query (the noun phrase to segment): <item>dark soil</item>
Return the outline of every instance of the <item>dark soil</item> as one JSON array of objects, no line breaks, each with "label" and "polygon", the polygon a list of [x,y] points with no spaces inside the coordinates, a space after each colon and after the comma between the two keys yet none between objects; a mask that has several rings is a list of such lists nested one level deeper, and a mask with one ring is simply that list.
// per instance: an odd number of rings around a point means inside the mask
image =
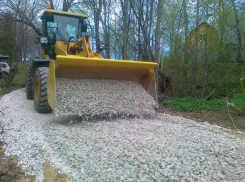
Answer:
[{"label": "dark soil", "polygon": [[4,150],[5,152],[4,148],[3,150],[4,142],[0,141],[0,181],[3,182],[35,182],[35,177],[30,176],[26,176],[24,170],[23,172],[22,168],[17,166],[18,162],[18,157],[14,156],[8,157],[9,158],[4,158]]},{"label": "dark soil", "polygon": [[174,115],[178,115],[182,116],[187,117],[194,120],[203,122],[208,121],[206,122],[214,123],[218,125],[232,129],[238,129],[242,131],[245,131],[245,112],[244,110],[242,111],[232,108],[230,108],[230,113],[231,117],[230,117],[228,112],[227,109],[220,111],[211,111],[209,112],[205,111],[201,111],[201,113],[187,112],[178,112],[171,108],[168,108],[162,107],[160,112],[163,112]]},{"label": "dark soil", "polygon": [[[227,110],[219,111],[214,111],[197,113],[184,113],[187,115],[191,116],[195,118],[200,118],[206,121],[208,121],[220,125],[231,128],[232,129],[236,129],[245,130],[245,114],[242,114],[241,112],[231,109],[230,112],[231,118]],[[234,122],[234,124],[232,123]],[[233,119],[233,122],[232,121]]]}]

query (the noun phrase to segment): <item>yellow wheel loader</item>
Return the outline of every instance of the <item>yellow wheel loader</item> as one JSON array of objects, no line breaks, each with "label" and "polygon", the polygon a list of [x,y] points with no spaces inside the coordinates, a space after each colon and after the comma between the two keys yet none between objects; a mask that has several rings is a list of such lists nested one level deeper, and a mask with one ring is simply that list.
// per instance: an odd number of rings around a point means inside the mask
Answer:
[{"label": "yellow wheel loader", "polygon": [[99,53],[93,52],[91,46],[89,38],[86,34],[87,26],[85,22],[87,16],[82,14],[78,14],[50,9],[46,9],[41,17],[43,24],[43,36],[36,37],[35,43],[36,42],[41,44],[43,59],[34,59],[29,62],[26,79],[26,95],[27,99],[34,99],[36,112],[43,113],[52,112],[56,107],[56,78],[79,79],[102,79],[125,80],[137,82],[143,86],[156,101],[157,99],[155,77],[155,68],[158,64],[151,62],[146,62],[123,60],[103,59]]}]

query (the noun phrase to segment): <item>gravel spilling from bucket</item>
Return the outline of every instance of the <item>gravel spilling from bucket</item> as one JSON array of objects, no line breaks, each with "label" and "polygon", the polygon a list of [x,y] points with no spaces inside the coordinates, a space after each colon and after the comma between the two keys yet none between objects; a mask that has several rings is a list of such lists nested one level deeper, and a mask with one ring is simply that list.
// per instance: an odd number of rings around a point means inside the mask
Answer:
[{"label": "gravel spilling from bucket", "polygon": [[53,114],[40,114],[35,112],[33,102],[26,100],[24,91],[18,90],[4,96],[0,102],[0,109],[5,115],[0,115],[0,119],[3,123],[3,133],[0,138],[6,142],[6,155],[17,155],[20,159],[19,164],[30,174],[37,176],[37,181],[43,181],[43,176],[42,165],[46,160],[50,161],[52,167],[57,169],[62,173],[67,173],[69,176],[69,181],[106,181],[179,181],[183,182],[196,181],[218,181],[242,182],[245,178],[245,138],[237,138],[226,133],[227,129],[222,128],[204,123],[200,124],[184,118],[165,114],[158,114],[155,119],[132,119],[130,120],[118,119],[106,121],[88,121],[72,120],[65,118],[57,120]]},{"label": "gravel spilling from bucket", "polygon": [[80,116],[85,116],[89,117],[100,116],[104,115],[105,116],[117,115],[124,116],[139,116],[154,115],[154,108],[157,104],[151,96],[139,83],[128,81],[109,80],[87,79],[69,79],[57,78],[56,84],[57,96],[56,103],[57,115],[72,115],[77,114]]}]

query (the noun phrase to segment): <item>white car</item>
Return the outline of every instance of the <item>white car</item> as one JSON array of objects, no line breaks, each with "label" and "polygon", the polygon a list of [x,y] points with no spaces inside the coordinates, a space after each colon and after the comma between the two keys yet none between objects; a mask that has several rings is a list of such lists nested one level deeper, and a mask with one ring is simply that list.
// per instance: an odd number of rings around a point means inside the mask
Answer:
[{"label": "white car", "polygon": [[0,76],[4,73],[5,74],[9,74],[10,70],[10,68],[8,64],[4,62],[0,62]]}]

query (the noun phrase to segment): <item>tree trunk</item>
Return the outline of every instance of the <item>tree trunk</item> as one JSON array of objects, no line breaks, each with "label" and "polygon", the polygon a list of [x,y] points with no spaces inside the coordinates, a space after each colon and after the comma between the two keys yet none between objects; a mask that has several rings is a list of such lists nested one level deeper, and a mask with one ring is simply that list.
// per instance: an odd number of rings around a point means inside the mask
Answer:
[{"label": "tree trunk", "polygon": [[128,58],[127,54],[128,54],[127,48],[128,40],[128,28],[129,24],[128,26],[129,18],[129,0],[124,0],[124,3],[123,0],[120,0],[121,4],[121,6],[123,17],[123,41],[122,54],[122,58],[123,60],[127,60]]},{"label": "tree trunk", "polygon": [[237,62],[241,62],[241,51],[242,41],[240,28],[240,24],[237,11],[235,4],[235,0],[231,0],[232,5],[234,13],[235,13],[236,28],[237,34],[238,45],[237,50]]},{"label": "tree trunk", "polygon": [[161,32],[160,27],[161,29],[162,14],[163,4],[163,0],[158,0],[157,16],[157,19],[155,33],[155,50],[154,61],[158,63],[160,66],[160,46]]},{"label": "tree trunk", "polygon": [[105,44],[109,47],[106,50],[106,58],[110,58],[110,48],[109,46],[110,42],[109,27],[110,25],[109,24],[110,12],[108,11],[111,5],[111,0],[108,1],[110,2],[108,2],[105,0],[103,0],[104,18],[104,40]]},{"label": "tree trunk", "polygon": [[154,58],[151,47],[151,34],[152,30],[153,18],[153,13],[154,9],[153,11],[154,0],[151,0],[150,3],[150,10],[149,15],[146,20],[147,22],[148,20],[149,24],[147,27],[149,28],[146,28],[148,31],[147,37],[144,39],[146,39],[147,51],[147,61],[153,61],[154,59]]},{"label": "tree trunk", "polygon": [[220,43],[221,47],[223,47],[224,39],[225,26],[224,17],[224,4],[223,0],[219,0],[219,6],[218,8],[219,12],[218,10],[219,15],[218,13],[219,20],[220,36]]},{"label": "tree trunk", "polygon": [[54,7],[53,0],[50,0],[51,8],[54,9]]},{"label": "tree trunk", "polygon": [[96,52],[99,52],[100,50],[100,42],[99,27],[100,19],[102,8],[102,0],[99,0],[98,8],[94,7],[95,11],[94,9],[94,16],[95,32],[96,48]]},{"label": "tree trunk", "polygon": [[63,11],[68,11],[71,7],[73,3],[74,0],[63,0]]},{"label": "tree trunk", "polygon": [[109,0],[108,6],[107,19],[107,28],[106,26],[107,30],[107,34],[106,38],[105,43],[108,47],[106,50],[106,57],[110,59],[110,13],[109,9],[111,8],[111,0]]},{"label": "tree trunk", "polygon": [[194,94],[195,90],[196,80],[197,66],[198,52],[199,54],[198,45],[199,40],[198,37],[199,31],[198,33],[199,19],[199,14],[200,4],[200,0],[197,0],[196,10],[197,8],[196,15],[196,27],[197,29],[195,33],[196,33],[195,37],[196,41],[195,42],[194,55],[194,59],[192,59],[192,86],[193,86],[195,87],[192,87],[192,91]]},{"label": "tree trunk", "polygon": [[188,61],[187,52],[187,44],[188,28],[188,21],[187,8],[187,4],[186,0],[183,0],[183,5],[184,21],[184,42],[185,40],[184,45],[184,55],[183,72],[183,78],[184,80],[183,85],[184,83],[183,87],[183,91],[184,95],[186,95],[188,86],[187,83],[188,85],[187,76],[187,65]]}]

